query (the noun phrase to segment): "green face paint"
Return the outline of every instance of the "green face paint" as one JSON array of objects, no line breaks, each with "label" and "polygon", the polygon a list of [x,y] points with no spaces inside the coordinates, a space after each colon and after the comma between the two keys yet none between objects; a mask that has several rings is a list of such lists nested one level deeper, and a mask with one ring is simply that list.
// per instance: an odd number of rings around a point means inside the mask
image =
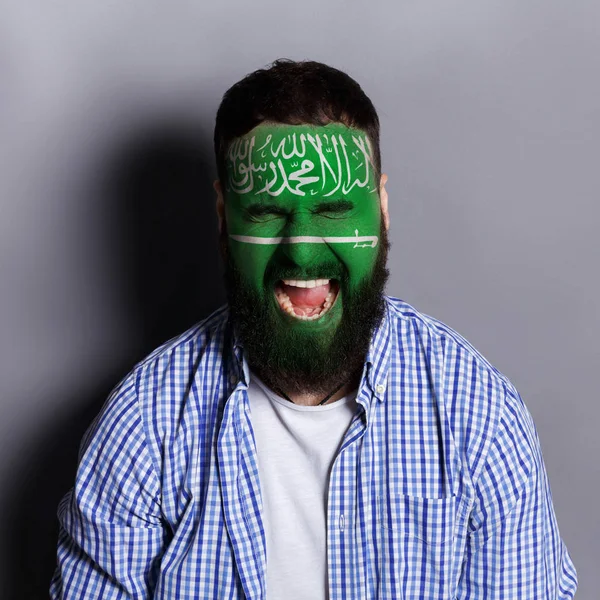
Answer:
[{"label": "green face paint", "polygon": [[[342,316],[344,294],[356,290],[370,277],[377,258],[381,219],[378,189],[370,144],[365,132],[333,122],[325,126],[262,124],[231,143],[226,160],[225,209],[231,259],[254,295],[275,306],[283,324],[305,331],[334,330]],[[290,299],[290,306],[282,298]]]}]

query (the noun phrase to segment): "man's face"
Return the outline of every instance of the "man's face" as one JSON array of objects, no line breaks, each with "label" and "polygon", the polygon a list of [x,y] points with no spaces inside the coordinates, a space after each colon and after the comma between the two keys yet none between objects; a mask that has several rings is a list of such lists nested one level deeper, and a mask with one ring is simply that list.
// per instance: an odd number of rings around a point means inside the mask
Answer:
[{"label": "man's face", "polygon": [[[253,327],[262,329],[261,335],[269,341],[271,350],[277,348],[277,355],[289,353],[305,378],[310,379],[317,365],[300,364],[298,345],[307,345],[320,357],[321,365],[336,343],[344,345],[340,337],[344,322],[357,316],[357,310],[372,308],[375,301],[380,312],[381,283],[372,288],[376,274],[381,279],[386,244],[382,242],[382,215],[370,144],[364,132],[336,123],[325,126],[262,124],[231,143],[226,160],[227,179],[224,183],[227,258],[229,271],[235,271],[234,293],[233,304],[252,302],[252,307],[242,307],[245,321],[255,316]],[[374,298],[367,307],[351,307],[352,300],[366,303],[365,294]],[[276,359],[271,351],[270,365]]]}]

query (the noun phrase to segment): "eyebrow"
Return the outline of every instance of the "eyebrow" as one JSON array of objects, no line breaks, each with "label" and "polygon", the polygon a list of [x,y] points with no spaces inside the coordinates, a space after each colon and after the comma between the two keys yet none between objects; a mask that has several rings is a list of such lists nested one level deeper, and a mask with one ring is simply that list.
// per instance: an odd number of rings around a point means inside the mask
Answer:
[{"label": "eyebrow", "polygon": [[287,214],[288,211],[279,205],[275,204],[255,203],[245,208],[247,213],[253,216],[263,216],[267,214],[278,214],[282,215]]},{"label": "eyebrow", "polygon": [[348,200],[344,199],[338,200],[319,203],[312,212],[340,212],[346,212],[354,208],[354,203]]},{"label": "eyebrow", "polygon": [[[259,202],[248,206],[244,209],[249,215],[257,217],[269,214],[286,215],[290,211],[279,204]],[[354,202],[344,199],[331,201],[321,202],[314,208],[310,210],[313,213],[322,213],[326,212],[341,213],[354,209]]]}]

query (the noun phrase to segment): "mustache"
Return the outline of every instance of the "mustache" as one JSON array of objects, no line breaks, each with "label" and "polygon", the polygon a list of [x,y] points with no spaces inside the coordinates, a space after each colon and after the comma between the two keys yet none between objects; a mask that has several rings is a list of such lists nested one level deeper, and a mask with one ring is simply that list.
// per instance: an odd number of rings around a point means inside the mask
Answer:
[{"label": "mustache", "polygon": [[307,265],[303,267],[272,264],[268,266],[265,272],[265,281],[275,282],[284,279],[327,279],[340,281],[344,281],[347,277],[347,273],[342,269],[340,264],[332,261],[311,265]]}]

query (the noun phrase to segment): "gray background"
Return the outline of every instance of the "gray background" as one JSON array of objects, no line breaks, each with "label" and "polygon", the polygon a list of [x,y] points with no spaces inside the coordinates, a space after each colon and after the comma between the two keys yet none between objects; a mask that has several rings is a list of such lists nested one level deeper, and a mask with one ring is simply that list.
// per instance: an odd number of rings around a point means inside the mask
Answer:
[{"label": "gray background", "polygon": [[208,313],[222,301],[211,184],[214,173],[211,142],[214,113],[224,90],[245,74],[281,56],[321,60],[348,72],[361,83],[381,114],[384,170],[388,173],[392,223],[391,292],[457,329],[515,383],[537,422],[560,528],[579,572],[579,600],[592,600],[600,587],[597,501],[600,496],[597,385],[600,329],[598,268],[600,89],[600,4],[576,1],[322,1],[184,2],[160,4],[141,0],[124,3],[16,3],[3,9],[0,24],[0,280],[1,284],[0,335],[0,595],[3,599],[44,597],[53,567],[58,499],[72,486],[79,439],[114,384],[153,347]]}]

